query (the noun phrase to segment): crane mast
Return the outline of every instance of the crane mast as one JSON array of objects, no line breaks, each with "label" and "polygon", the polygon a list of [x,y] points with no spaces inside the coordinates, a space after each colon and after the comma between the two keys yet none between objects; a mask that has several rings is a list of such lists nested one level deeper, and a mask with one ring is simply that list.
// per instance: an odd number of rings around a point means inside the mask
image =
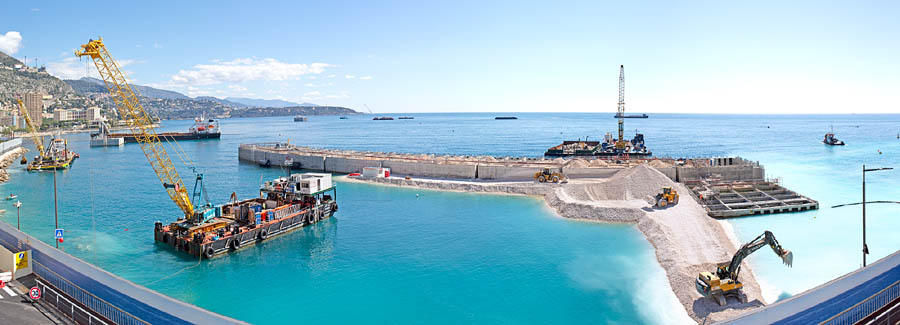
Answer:
[{"label": "crane mast", "polygon": [[27,126],[32,136],[38,152],[42,159],[45,157],[44,146],[42,137],[38,136],[36,130],[32,121],[25,105],[22,100],[17,98],[17,103],[19,107],[20,111],[24,118]]},{"label": "crane mast", "polygon": [[624,141],[624,116],[625,112],[624,91],[625,84],[624,73],[624,65],[620,65],[619,90],[619,97],[617,113],[618,119],[618,139],[616,143],[616,148],[621,151],[625,149],[626,145]]},{"label": "crane mast", "polygon": [[194,207],[182,180],[178,174],[173,163],[158,137],[151,118],[140,103],[139,98],[133,89],[128,83],[125,75],[119,68],[101,39],[91,40],[86,44],[81,45],[81,50],[74,52],[77,57],[87,56],[91,58],[114,101],[120,117],[125,120],[135,137],[152,168],[162,183],[172,201],[182,210],[186,218],[191,218],[194,213]]}]

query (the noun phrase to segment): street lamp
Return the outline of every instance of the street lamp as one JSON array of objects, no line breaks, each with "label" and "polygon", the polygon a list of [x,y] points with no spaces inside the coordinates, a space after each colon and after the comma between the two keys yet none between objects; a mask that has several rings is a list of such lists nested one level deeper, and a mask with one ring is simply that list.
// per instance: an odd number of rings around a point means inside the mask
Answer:
[{"label": "street lamp", "polygon": [[891,170],[894,168],[875,168],[867,169],[863,164],[862,187],[862,222],[863,256],[863,267],[867,266],[866,265],[866,256],[869,252],[866,243],[866,211],[865,180],[865,176],[866,172],[878,171],[885,170]]},{"label": "street lamp", "polygon": [[21,201],[17,201],[14,205],[17,209],[17,230],[20,230],[20,208],[22,205]]}]

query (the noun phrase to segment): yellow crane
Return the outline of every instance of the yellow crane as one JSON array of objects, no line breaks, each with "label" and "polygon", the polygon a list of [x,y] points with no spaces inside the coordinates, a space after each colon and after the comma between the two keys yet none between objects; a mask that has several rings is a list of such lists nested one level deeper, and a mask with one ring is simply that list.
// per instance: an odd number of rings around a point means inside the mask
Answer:
[{"label": "yellow crane", "polygon": [[39,155],[38,159],[42,159],[46,158],[45,153],[43,141],[42,137],[37,135],[37,131],[34,126],[26,107],[22,100],[17,98],[16,100],[18,104],[20,112],[25,120],[26,125],[28,129],[31,134]]},{"label": "yellow crane", "polygon": [[[195,209],[190,197],[173,163],[161,142],[153,125],[153,121],[151,117],[142,106],[136,93],[128,83],[125,74],[121,71],[104,44],[101,37],[97,40],[92,39],[86,44],[81,45],[81,50],[74,52],[77,57],[89,57],[94,63],[110,94],[114,101],[119,114],[134,134],[151,166],[173,202],[183,211],[185,219],[192,220],[205,219],[206,210],[199,216],[195,216]],[[202,175],[198,175],[197,183],[202,181]]]}]

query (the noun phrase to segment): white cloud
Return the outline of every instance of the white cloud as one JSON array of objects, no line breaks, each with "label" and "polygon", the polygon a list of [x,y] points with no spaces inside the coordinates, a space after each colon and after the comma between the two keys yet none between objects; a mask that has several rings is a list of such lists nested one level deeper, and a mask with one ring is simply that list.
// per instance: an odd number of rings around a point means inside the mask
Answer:
[{"label": "white cloud", "polygon": [[327,76],[325,77],[327,78],[335,78],[336,76],[335,74],[331,74]]},{"label": "white cloud", "polygon": [[262,59],[244,58],[222,62],[214,61],[215,64],[204,64],[196,65],[190,70],[181,70],[171,78],[171,82],[175,84],[210,85],[214,84],[240,82],[259,80],[273,81],[294,80],[299,79],[300,76],[310,74],[319,74],[332,65],[324,63],[303,64],[299,63],[286,63],[270,58]]},{"label": "white cloud", "polygon": [[364,76],[359,78],[361,80],[370,80],[374,78],[371,76]]},{"label": "white cloud", "polygon": [[346,77],[344,78],[349,79],[353,79],[357,78],[353,75],[348,75],[350,74],[344,76]]},{"label": "white cloud", "polygon": [[4,35],[0,35],[0,51],[4,52],[10,55],[15,54],[21,47],[22,36],[19,32],[15,31],[9,31]]},{"label": "white cloud", "polygon": [[[100,77],[94,65],[90,60],[77,58],[73,56],[65,58],[61,61],[51,62],[47,63],[46,67],[49,73],[54,76],[61,79],[79,79],[83,77],[87,77],[100,78]],[[144,63],[145,61],[130,59],[124,59],[116,61],[120,69],[138,63]],[[133,73],[130,71],[125,70],[124,73],[130,78]],[[137,79],[129,78],[130,84],[135,83]]]},{"label": "white cloud", "polygon": [[228,88],[234,91],[240,92],[244,92],[248,90],[248,88],[243,86],[237,85],[229,85]]},{"label": "white cloud", "polygon": [[316,87],[316,85],[312,83],[306,83],[305,86],[310,87]]},{"label": "white cloud", "polygon": [[318,91],[311,91],[306,93],[305,92],[304,96],[319,96],[320,94],[320,92]]}]

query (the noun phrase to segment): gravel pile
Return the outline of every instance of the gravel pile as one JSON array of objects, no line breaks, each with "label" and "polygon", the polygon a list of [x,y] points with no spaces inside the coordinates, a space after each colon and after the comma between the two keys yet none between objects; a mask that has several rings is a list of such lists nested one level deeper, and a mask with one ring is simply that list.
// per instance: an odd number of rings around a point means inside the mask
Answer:
[{"label": "gravel pile", "polygon": [[572,186],[568,186],[565,190],[567,195],[577,200],[584,201],[613,200],[631,200],[638,199],[652,202],[654,197],[658,194],[661,188],[665,186],[673,186],[674,184],[669,178],[657,170],[645,164],[641,164],[621,171],[617,173],[611,178],[601,183]]}]

